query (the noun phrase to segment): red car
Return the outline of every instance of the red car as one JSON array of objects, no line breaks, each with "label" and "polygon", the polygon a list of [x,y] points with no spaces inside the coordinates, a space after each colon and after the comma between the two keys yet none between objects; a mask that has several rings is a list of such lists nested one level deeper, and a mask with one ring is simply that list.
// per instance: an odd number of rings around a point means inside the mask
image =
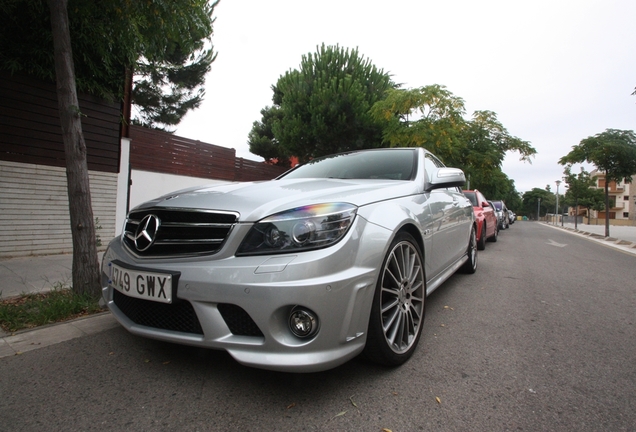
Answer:
[{"label": "red car", "polygon": [[484,250],[485,248],[486,241],[496,242],[498,234],[498,225],[497,216],[494,209],[490,205],[482,193],[477,190],[464,190],[463,193],[472,203],[477,224],[477,245],[479,250]]}]

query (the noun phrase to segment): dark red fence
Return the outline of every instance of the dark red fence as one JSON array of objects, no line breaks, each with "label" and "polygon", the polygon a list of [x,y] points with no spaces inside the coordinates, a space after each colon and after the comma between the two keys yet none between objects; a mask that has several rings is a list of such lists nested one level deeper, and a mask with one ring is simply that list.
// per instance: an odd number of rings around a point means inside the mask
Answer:
[{"label": "dark red fence", "polygon": [[[5,72],[0,72],[0,159],[9,161],[62,167],[66,167],[55,84],[20,75],[13,76]],[[79,94],[78,98],[82,115],[82,125],[87,151],[88,168],[95,171],[118,172],[120,153],[120,104],[101,100],[92,96]]]},{"label": "dark red fence", "polygon": [[137,126],[131,126],[129,131],[131,140],[130,160],[132,169],[186,176],[233,181],[248,181],[269,180],[283,173],[286,169],[279,167],[235,157],[235,150],[177,136],[169,133]]}]

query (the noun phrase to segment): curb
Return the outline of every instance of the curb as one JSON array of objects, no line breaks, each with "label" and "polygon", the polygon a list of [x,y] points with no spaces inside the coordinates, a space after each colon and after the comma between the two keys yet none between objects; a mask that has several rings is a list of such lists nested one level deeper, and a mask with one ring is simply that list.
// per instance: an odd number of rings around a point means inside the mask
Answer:
[{"label": "curb", "polygon": [[69,321],[52,324],[31,329],[27,329],[9,334],[5,333],[0,339],[0,358],[23,354],[23,353],[63,342],[84,336],[98,333],[119,326],[118,323],[109,311],[107,311],[84,317],[79,318]]},{"label": "curb", "polygon": [[561,230],[584,237],[586,237],[592,240],[623,251],[632,254],[636,254],[636,243],[629,241],[620,239],[613,237],[606,237],[600,234],[588,232],[567,227],[557,226],[549,224],[542,224],[545,226]]}]

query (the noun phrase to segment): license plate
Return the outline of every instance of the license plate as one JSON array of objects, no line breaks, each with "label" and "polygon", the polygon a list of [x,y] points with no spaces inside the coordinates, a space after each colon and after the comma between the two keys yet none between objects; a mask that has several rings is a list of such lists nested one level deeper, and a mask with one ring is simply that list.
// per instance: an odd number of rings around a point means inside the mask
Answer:
[{"label": "license plate", "polygon": [[109,285],[113,288],[128,296],[148,300],[165,303],[172,303],[172,274],[167,273],[144,271],[122,267],[112,262],[109,264],[110,270]]}]

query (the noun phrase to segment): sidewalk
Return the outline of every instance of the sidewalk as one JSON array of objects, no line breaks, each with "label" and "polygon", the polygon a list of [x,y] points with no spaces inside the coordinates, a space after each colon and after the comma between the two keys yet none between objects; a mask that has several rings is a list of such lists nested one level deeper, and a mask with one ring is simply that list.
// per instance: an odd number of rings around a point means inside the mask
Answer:
[{"label": "sidewalk", "polygon": [[[70,286],[72,278],[72,254],[67,254],[0,259],[0,300],[28,293],[46,292],[59,285]],[[0,358],[19,354],[87,335],[96,333],[118,326],[118,324],[109,311],[93,315],[62,323],[48,325],[29,330],[23,330],[13,334],[7,333],[0,329]],[[101,263],[102,252],[99,257]]]},{"label": "sidewalk", "polygon": [[70,286],[72,279],[72,254],[59,254],[54,255],[22,257],[6,259],[0,259],[0,299],[12,297],[27,293],[35,293],[50,290],[57,285],[63,285]]},{"label": "sidewalk", "polygon": [[605,225],[594,225],[578,224],[577,229],[575,229],[574,223],[567,223],[556,225],[542,222],[543,225],[557,229],[563,229],[574,234],[588,237],[592,240],[636,255],[636,227],[628,226],[610,226],[610,237],[605,237]]}]

